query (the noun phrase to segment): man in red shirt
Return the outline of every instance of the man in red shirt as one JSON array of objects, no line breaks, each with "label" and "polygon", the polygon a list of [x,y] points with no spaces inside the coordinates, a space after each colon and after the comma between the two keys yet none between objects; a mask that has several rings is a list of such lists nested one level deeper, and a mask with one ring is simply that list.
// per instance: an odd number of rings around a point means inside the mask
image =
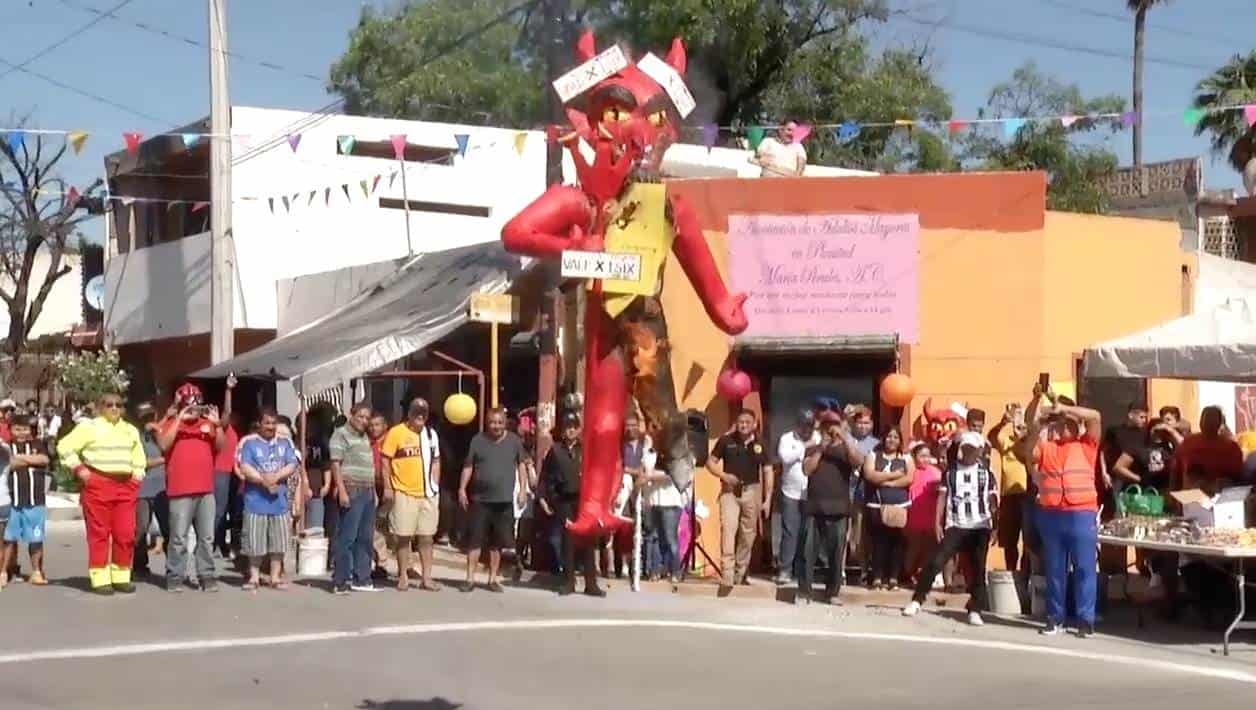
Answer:
[{"label": "man in red shirt", "polygon": [[200,389],[191,383],[182,385],[176,392],[175,402],[158,435],[158,443],[165,454],[167,465],[167,491],[171,539],[168,546],[166,566],[166,590],[180,592],[187,577],[188,533],[193,527],[196,533],[195,550],[197,581],[203,591],[218,591],[213,558],[214,529],[216,514],[214,495],[214,455],[226,446],[225,436],[216,407],[206,406]]},{"label": "man in red shirt", "polygon": [[1212,495],[1241,476],[1243,463],[1243,454],[1241,448],[1234,440],[1223,433],[1225,422],[1224,415],[1218,406],[1209,406],[1202,410],[1200,420],[1200,432],[1186,437],[1176,451],[1174,465],[1174,489],[1202,488]]}]

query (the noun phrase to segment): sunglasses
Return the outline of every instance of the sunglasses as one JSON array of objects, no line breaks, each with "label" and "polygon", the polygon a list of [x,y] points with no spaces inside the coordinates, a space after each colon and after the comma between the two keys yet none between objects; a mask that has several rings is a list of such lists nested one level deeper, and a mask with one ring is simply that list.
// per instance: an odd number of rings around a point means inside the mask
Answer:
[{"label": "sunglasses", "polygon": [[107,401],[101,403],[102,408],[109,409],[121,409],[123,406],[122,402],[118,401]]}]

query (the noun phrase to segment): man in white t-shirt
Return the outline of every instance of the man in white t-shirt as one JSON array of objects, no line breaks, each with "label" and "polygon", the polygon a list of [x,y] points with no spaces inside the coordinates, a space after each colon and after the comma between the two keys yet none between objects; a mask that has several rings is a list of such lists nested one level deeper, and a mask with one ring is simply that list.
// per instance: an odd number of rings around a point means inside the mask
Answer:
[{"label": "man in white t-shirt", "polygon": [[761,177],[797,177],[803,174],[807,160],[806,150],[800,141],[795,140],[795,135],[798,125],[795,121],[789,120],[778,131],[779,138],[768,137],[761,142],[750,161],[761,167]]},{"label": "man in white t-shirt", "polygon": [[807,479],[802,466],[808,451],[821,444],[821,438],[816,429],[814,413],[809,410],[802,410],[795,427],[781,436],[778,443],[777,456],[782,466],[779,509],[781,533],[780,546],[777,552],[777,585],[789,584],[795,575],[798,553],[803,547],[803,505],[806,498]]}]

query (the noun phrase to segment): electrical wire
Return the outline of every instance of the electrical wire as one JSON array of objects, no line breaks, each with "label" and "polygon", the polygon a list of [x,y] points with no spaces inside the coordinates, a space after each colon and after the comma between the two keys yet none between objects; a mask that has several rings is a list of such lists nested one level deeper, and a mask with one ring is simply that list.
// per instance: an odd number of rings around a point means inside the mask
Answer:
[{"label": "electrical wire", "polygon": [[23,67],[16,63],[0,57],[0,64],[10,67],[15,71],[34,77],[54,86],[102,104],[107,105],[140,118],[164,125],[174,125],[175,122],[155,116],[120,103],[86,90],[73,86],[31,69]]},{"label": "electrical wire", "polygon": [[[0,80],[17,71],[21,71],[33,62],[49,54],[100,23],[104,18],[98,17],[75,29],[65,36],[22,61],[16,64],[10,64],[10,68],[0,74]],[[113,12],[123,8],[135,0],[122,0],[108,11]]]},{"label": "electrical wire", "polygon": [[[958,23],[948,20],[930,21],[899,15],[890,20],[904,22],[932,29],[944,28],[972,35],[1014,43],[1068,51],[1114,59],[1133,61],[1132,54],[1078,44],[1061,40],[1053,40],[1026,33],[1004,31]],[[1154,64],[1172,68],[1206,72],[1214,71],[1216,67],[1192,62],[1146,55],[1143,60],[1148,64]]]},{"label": "electrical wire", "polygon": [[[1147,26],[1156,30],[1188,38],[1204,41],[1215,46],[1218,40],[1232,43],[1238,46],[1246,46],[1250,44],[1250,39],[1243,40],[1214,33],[1208,33],[1196,32],[1163,24],[1148,22]],[[1127,25],[1132,24],[1133,16],[1093,9],[1076,5],[1058,0],[1040,0],[1043,4],[1087,16],[1114,21]]]}]

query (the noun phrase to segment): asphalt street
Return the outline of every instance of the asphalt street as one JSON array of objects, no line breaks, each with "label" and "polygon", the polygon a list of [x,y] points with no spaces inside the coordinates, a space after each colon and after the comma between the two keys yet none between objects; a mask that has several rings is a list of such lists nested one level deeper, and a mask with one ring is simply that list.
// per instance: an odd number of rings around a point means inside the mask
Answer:
[{"label": "asphalt street", "polygon": [[990,704],[1014,708],[1223,708],[1249,706],[1256,682],[1256,638],[1238,638],[1237,654],[1226,660],[1216,652],[1216,634],[1178,628],[1136,629],[1118,619],[1104,625],[1095,639],[1039,638],[1032,626],[1015,619],[992,619],[984,628],[969,628],[943,609],[904,620],[893,606],[796,607],[767,600],[632,592],[619,583],[607,599],[559,596],[531,586],[510,587],[505,594],[413,591],[332,596],[321,580],[304,581],[289,591],[242,592],[231,575],[221,592],[172,594],[146,583],[131,597],[97,598],[86,593],[81,533],[74,524],[59,523],[50,536],[50,588],[19,584],[0,591],[0,709],[37,708],[522,708],[604,707],[781,708],[850,707],[961,709]]}]

